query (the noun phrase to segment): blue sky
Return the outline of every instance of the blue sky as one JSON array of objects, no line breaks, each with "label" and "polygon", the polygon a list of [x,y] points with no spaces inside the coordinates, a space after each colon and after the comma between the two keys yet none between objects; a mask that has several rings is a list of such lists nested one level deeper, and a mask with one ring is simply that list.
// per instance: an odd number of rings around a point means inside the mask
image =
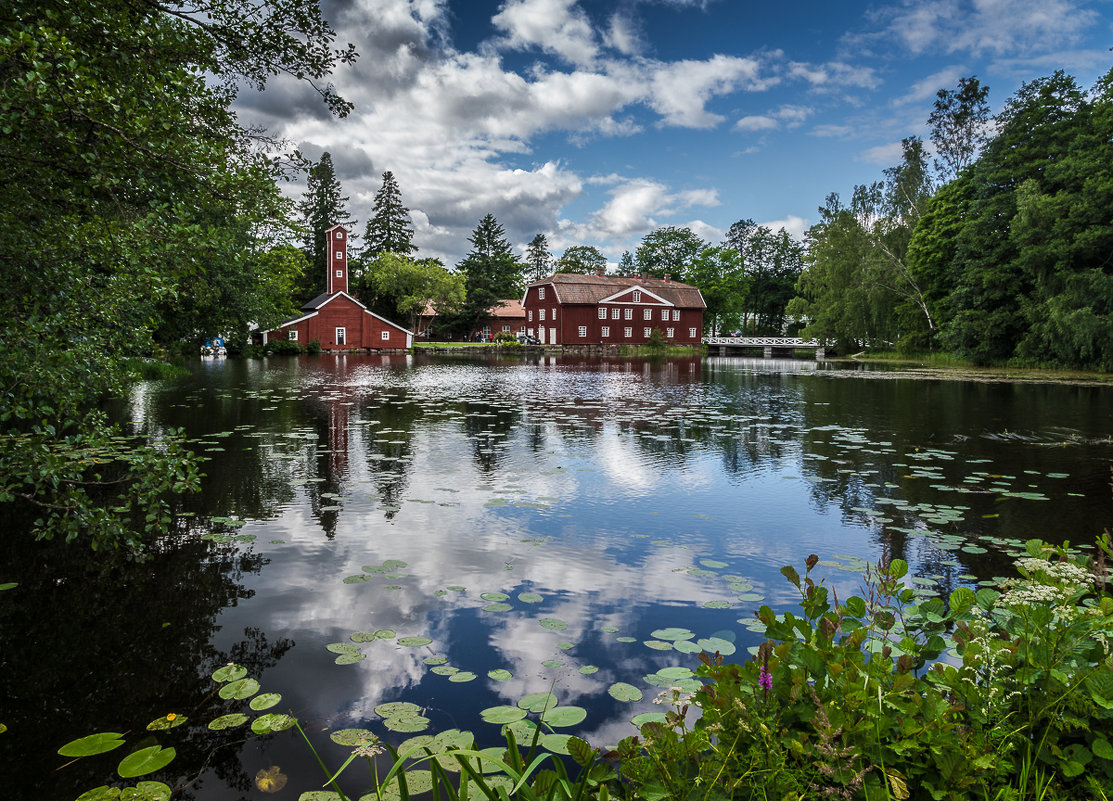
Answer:
[{"label": "blue sky", "polygon": [[361,59],[332,77],[334,85],[357,109],[345,120],[330,119],[306,87],[279,78],[263,94],[241,94],[238,111],[243,122],[261,124],[315,158],[328,149],[361,232],[384,171],[393,171],[414,219],[420,255],[439,256],[451,267],[469,250],[467,238],[481,217],[494,213],[520,254],[534,234],[545,233],[555,256],[572,245],[597,245],[612,263],[658,226],[686,226],[716,244],[733,222],[747,217],[801,237],[827,195],[877,179],[899,156],[901,138],[928,134],[926,123],[937,90],[955,88],[960,76],[976,75],[988,87],[994,112],[1024,82],[1064,69],[1087,88],[1113,65],[1113,2],[1102,0],[902,0],[895,2],[746,2],[717,0],[323,0],[322,8],[343,42],[355,42]]}]

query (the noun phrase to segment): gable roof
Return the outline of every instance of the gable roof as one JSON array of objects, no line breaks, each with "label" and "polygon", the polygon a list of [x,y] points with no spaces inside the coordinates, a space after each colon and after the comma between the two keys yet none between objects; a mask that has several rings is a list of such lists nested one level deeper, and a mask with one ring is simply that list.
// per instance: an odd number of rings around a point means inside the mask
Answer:
[{"label": "gable roof", "polygon": [[526,290],[534,286],[551,285],[559,301],[563,304],[598,304],[633,289],[647,291],[662,301],[683,308],[706,308],[706,304],[699,289],[693,286],[670,280],[655,278],[641,278],[634,276],[608,276],[556,273],[548,278],[528,285]]},{"label": "gable roof", "polygon": [[316,297],[301,307],[303,314],[297,315],[286,320],[279,324],[278,328],[282,328],[292,324],[314,316],[319,313],[322,308],[332,301],[342,297],[359,307],[362,311],[390,326],[408,334],[413,334],[402,326],[387,319],[373,312],[353,297],[342,291],[331,293],[325,293]]}]

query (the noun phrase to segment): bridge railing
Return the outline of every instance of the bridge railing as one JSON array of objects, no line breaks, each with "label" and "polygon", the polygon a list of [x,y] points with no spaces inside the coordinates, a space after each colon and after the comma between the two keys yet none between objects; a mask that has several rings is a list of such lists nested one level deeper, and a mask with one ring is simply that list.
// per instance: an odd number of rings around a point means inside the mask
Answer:
[{"label": "bridge railing", "polygon": [[703,343],[709,345],[720,345],[740,347],[764,347],[787,348],[820,348],[825,346],[818,341],[787,337],[703,337]]}]

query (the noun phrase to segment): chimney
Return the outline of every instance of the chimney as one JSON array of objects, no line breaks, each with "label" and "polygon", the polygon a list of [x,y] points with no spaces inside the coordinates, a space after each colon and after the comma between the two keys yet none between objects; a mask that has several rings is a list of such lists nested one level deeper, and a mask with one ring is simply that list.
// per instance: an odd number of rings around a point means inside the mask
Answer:
[{"label": "chimney", "polygon": [[668,274],[665,274],[663,277],[664,282],[668,283],[670,281],[670,277],[672,277]]}]

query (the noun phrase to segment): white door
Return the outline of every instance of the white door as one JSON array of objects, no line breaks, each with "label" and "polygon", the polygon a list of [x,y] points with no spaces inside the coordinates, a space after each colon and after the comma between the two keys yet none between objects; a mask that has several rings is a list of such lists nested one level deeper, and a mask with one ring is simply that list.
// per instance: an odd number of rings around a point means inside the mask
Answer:
[{"label": "white door", "polygon": [[549,328],[549,344],[556,344],[556,328]]},{"label": "white door", "polygon": [[541,344],[545,344],[546,340],[546,331],[545,327],[538,327],[538,338]]}]

